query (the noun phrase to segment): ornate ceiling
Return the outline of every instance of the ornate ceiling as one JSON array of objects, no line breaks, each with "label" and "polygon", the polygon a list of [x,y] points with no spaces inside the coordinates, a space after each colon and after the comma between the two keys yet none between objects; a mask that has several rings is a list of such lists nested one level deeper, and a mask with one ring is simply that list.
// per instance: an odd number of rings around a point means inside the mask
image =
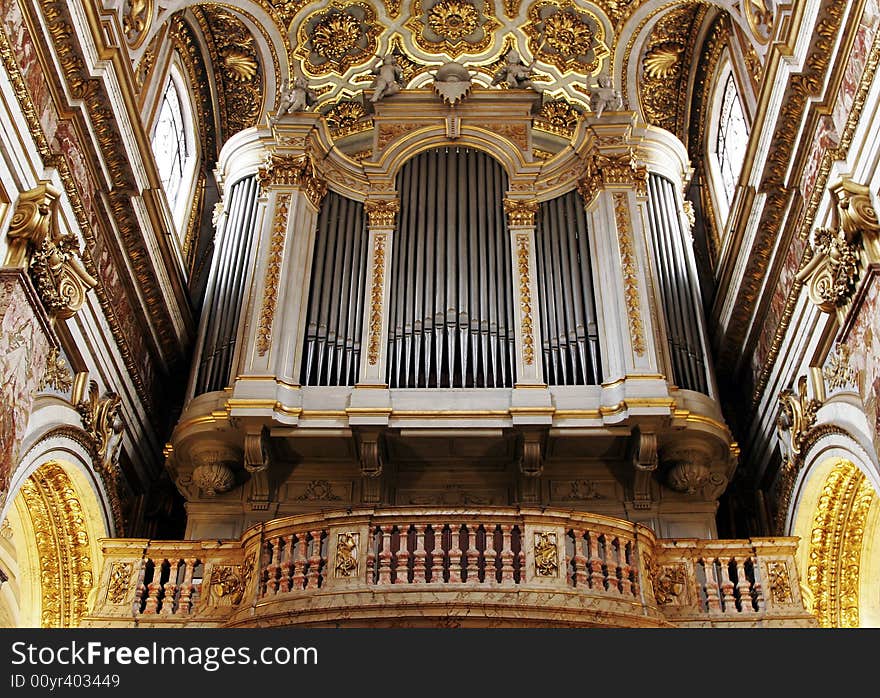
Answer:
[{"label": "ornate ceiling", "polygon": [[202,60],[215,76],[221,142],[237,131],[260,120],[274,105],[285,77],[304,74],[319,97],[316,108],[324,114],[335,135],[348,135],[369,126],[361,92],[370,87],[377,58],[393,51],[398,57],[408,88],[427,87],[439,65],[454,59],[470,68],[475,83],[489,88],[508,50],[516,49],[527,63],[534,61],[534,81],[544,92],[545,112],[538,121],[561,136],[571,128],[571,119],[589,109],[588,87],[600,72],[610,73],[628,108],[640,111],[647,121],[687,137],[690,101],[687,97],[700,56],[697,49],[718,14],[728,13],[753,80],[760,79],[761,62],[778,21],[766,0],[698,2],[665,2],[658,0],[444,0],[245,0],[229,4],[193,2],[189,0],[122,0],[121,21],[138,77],[147,74],[165,26],[182,16],[201,37],[189,45],[205,54]]}]

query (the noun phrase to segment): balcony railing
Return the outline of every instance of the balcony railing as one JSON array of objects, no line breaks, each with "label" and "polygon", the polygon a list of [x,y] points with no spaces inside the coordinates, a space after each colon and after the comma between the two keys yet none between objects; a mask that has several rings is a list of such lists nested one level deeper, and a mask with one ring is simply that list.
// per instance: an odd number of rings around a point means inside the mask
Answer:
[{"label": "balcony railing", "polygon": [[161,542],[126,540],[105,540],[102,593],[85,625],[168,625],[258,626],[279,625],[407,625],[614,626],[811,625],[815,622],[802,605],[794,560],[796,539],[784,538],[734,541],[658,540],[648,527],[612,518],[575,512],[504,508],[430,510],[421,508],[334,512],[290,517],[255,526],[236,542]]}]

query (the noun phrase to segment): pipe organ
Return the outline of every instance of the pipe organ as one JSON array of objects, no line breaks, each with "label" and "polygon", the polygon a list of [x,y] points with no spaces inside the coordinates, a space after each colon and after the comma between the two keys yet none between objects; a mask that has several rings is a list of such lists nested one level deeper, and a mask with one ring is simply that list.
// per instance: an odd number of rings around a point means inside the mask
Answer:
[{"label": "pipe organ", "polygon": [[256,521],[331,507],[420,506],[551,506],[646,522],[665,536],[713,537],[715,502],[732,472],[737,450],[714,396],[703,337],[702,310],[679,192],[687,169],[686,150],[674,137],[622,111],[584,120],[567,144],[542,142],[557,149],[544,159],[534,157],[531,130],[535,93],[479,88],[451,111],[428,90],[405,90],[375,104],[372,150],[365,156],[360,134],[334,141],[316,113],[296,113],[237,134],[224,148],[218,167],[226,189],[188,403],[170,442],[171,469],[188,501],[189,537],[231,538]]},{"label": "pipe organ", "polygon": [[360,365],[363,304],[366,286],[366,219],[363,204],[330,191],[324,199],[318,219],[307,314],[302,367],[300,380],[303,385],[328,386],[349,386],[356,384]]},{"label": "pipe organ", "polygon": [[257,210],[258,187],[255,176],[248,176],[231,185],[226,208],[227,212],[217,233],[217,239],[201,324],[201,354],[195,386],[195,395],[223,389],[228,385],[245,290],[244,279],[251,260]]},{"label": "pipe organ", "polygon": [[541,322],[541,342],[545,377],[549,385],[594,385],[601,383],[601,367],[599,353],[598,329],[589,245],[589,233],[583,203],[575,191],[541,203],[538,215],[536,237],[539,303]]},{"label": "pipe organ", "polygon": [[695,276],[689,265],[686,247],[690,239],[683,228],[673,185],[666,177],[651,173],[648,178],[648,207],[652,245],[667,326],[667,341],[672,363],[672,374],[675,381],[680,387],[708,394],[706,359],[702,344]]},{"label": "pipe organ", "polygon": [[397,178],[402,203],[391,265],[388,346],[388,385],[393,388],[511,387],[515,379],[513,368],[514,341],[510,251],[502,204],[507,180],[499,163],[485,153],[468,148],[437,148],[415,156],[404,165]]}]

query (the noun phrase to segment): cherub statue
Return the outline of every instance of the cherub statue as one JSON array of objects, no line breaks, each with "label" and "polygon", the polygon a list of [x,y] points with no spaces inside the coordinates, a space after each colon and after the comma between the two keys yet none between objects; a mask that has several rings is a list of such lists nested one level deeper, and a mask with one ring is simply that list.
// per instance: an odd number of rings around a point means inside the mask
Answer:
[{"label": "cherub statue", "polygon": [[284,115],[290,113],[305,111],[313,105],[317,99],[317,94],[313,89],[309,88],[306,78],[302,76],[298,76],[294,79],[292,87],[289,80],[285,80],[278,106],[273,122],[274,123]]},{"label": "cherub statue", "polygon": [[389,53],[385,57],[378,61],[371,71],[375,76],[372,86],[375,91],[370,99],[371,102],[375,103],[388,96],[395,94],[401,90],[403,78],[403,69],[399,66],[396,55]]},{"label": "cherub statue", "polygon": [[509,88],[528,89],[532,89],[540,93],[542,90],[534,85],[530,78],[533,76],[532,70],[535,64],[535,60],[533,60],[527,65],[523,63],[519,53],[515,49],[511,49],[506,56],[506,63],[492,80],[492,86],[505,82]]},{"label": "cherub statue", "polygon": [[623,99],[621,93],[612,87],[612,81],[610,76],[606,73],[601,73],[597,78],[597,86],[590,89],[590,105],[596,117],[601,117],[604,110],[615,111],[621,111],[623,108]]}]

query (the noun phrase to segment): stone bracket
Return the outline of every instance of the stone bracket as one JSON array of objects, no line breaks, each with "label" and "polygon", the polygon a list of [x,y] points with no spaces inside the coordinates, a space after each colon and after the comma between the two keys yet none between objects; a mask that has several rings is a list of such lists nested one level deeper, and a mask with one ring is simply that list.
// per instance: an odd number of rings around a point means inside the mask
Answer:
[{"label": "stone bracket", "polygon": [[653,473],[658,467],[658,455],[657,434],[650,432],[642,432],[637,426],[632,433],[630,445],[630,455],[633,467],[633,508],[638,509],[649,509],[652,501],[651,484]]},{"label": "stone bracket", "polygon": [[367,428],[353,428],[362,477],[362,503],[367,504],[376,504],[381,502],[382,492],[383,476],[385,469],[385,461],[384,446],[382,442],[383,429]]}]

